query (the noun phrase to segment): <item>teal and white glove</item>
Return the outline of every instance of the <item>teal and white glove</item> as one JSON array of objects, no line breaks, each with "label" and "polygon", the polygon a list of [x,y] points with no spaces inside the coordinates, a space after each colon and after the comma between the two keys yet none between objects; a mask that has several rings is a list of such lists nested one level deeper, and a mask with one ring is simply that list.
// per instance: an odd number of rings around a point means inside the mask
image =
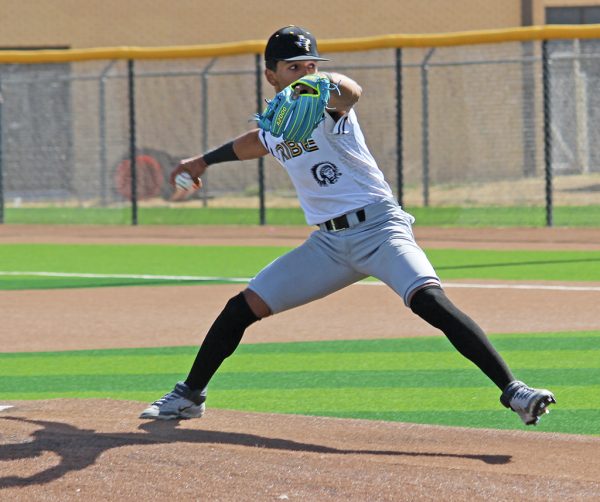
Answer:
[{"label": "teal and white glove", "polygon": [[267,102],[268,104],[262,114],[256,114],[259,129],[268,131],[275,137],[283,137],[285,141],[303,142],[310,138],[313,131],[324,118],[324,114],[330,97],[330,91],[338,87],[327,78],[319,75],[307,75],[294,82],[277,94],[273,100]]}]

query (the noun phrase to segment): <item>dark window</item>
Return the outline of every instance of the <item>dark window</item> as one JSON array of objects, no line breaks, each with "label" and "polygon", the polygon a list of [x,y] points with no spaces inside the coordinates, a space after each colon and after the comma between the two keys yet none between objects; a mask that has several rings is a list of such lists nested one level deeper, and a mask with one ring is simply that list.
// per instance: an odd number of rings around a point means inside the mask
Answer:
[{"label": "dark window", "polygon": [[582,24],[581,8],[577,7],[560,7],[556,8],[546,8],[546,24]]},{"label": "dark window", "polygon": [[600,7],[594,6],[583,6],[579,7],[552,7],[546,8],[546,24],[596,24],[600,23]]},{"label": "dark window", "polygon": [[583,24],[596,24],[600,23],[600,7],[584,7],[583,10]]}]

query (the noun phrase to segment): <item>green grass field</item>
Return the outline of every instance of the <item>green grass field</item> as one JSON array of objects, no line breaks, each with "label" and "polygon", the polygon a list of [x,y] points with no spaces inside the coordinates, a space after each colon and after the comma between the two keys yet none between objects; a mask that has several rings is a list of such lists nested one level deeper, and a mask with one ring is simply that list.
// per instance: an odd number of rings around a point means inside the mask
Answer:
[{"label": "green grass field", "polygon": [[[475,226],[540,227],[546,225],[545,207],[519,206],[510,207],[496,206],[484,207],[405,207],[408,211],[416,217],[419,226]],[[5,223],[20,224],[96,224],[126,225],[131,223],[131,207],[108,208],[56,207],[49,206],[30,208],[5,208]],[[260,222],[258,208],[217,208],[157,207],[153,208],[141,207],[138,212],[138,223],[144,225],[254,225]],[[600,204],[591,206],[559,206],[554,208],[554,225],[580,227],[597,226],[600,221]],[[269,208],[265,211],[268,225],[306,225],[302,211],[298,208]]]},{"label": "green grass field", "polygon": [[[290,249],[285,247],[237,246],[184,246],[139,244],[133,245],[71,245],[49,244],[5,244],[0,249],[0,289],[28,289],[70,287],[92,287],[126,285],[182,284],[228,282],[230,278],[246,278],[252,276],[273,260]],[[426,252],[442,279],[494,279],[576,281],[600,281],[600,251],[536,251],[431,249]],[[5,273],[28,272],[45,272],[75,274],[70,277],[43,277],[24,274],[16,275],[1,275]],[[104,275],[115,277],[86,277],[81,274]],[[141,274],[149,276],[145,278],[133,277]],[[189,276],[189,280],[182,280],[179,276]]]},{"label": "green grass field", "polygon": [[[212,381],[209,406],[241,410],[389,420],[474,427],[524,428],[516,416],[498,404],[498,390],[469,362],[460,356],[443,336],[403,339],[243,345],[228,359]],[[289,249],[282,247],[204,247],[161,245],[85,245],[7,244],[0,247],[0,290],[131,285],[182,284],[208,284],[252,276],[266,264]],[[197,347],[170,347],[150,349],[125,349],[44,353],[0,353],[0,400],[96,397],[152,401],[171,388],[174,382],[184,377],[196,353]],[[557,394],[558,406],[535,430],[599,435],[600,411],[600,331],[492,336],[493,341],[518,376],[534,386],[548,386]],[[443,279],[491,279],[600,281],[600,251],[514,251],[435,249],[427,252]],[[35,273],[74,274],[70,276],[31,275]],[[181,276],[191,276],[195,280],[183,281]]]},{"label": "green grass field", "polygon": [[[360,418],[475,427],[511,429],[524,427],[515,415],[498,404],[499,392],[474,366],[459,355],[442,336],[400,339],[241,345],[237,352],[225,362],[211,383],[208,403],[210,407],[265,412]],[[75,398],[107,398],[152,401],[170,389],[177,380],[183,378],[196,353],[196,347],[167,347],[167,348],[0,354],[0,400],[22,399]],[[519,377],[534,385],[551,386],[559,403],[535,430],[599,435],[600,408],[600,331],[578,333],[555,333],[493,336],[492,340]]]}]

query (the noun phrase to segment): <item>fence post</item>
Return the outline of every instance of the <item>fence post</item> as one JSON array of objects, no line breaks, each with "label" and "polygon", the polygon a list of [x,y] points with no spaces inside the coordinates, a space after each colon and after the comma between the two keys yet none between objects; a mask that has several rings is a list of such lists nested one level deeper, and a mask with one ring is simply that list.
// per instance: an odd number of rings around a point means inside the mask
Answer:
[{"label": "fence post", "polygon": [[551,109],[550,63],[548,49],[548,40],[542,40],[542,67],[543,89],[544,133],[544,146],[545,178],[546,226],[553,227],[553,196],[552,147],[552,132]]},{"label": "fence post", "polygon": [[[523,175],[528,178],[536,175],[536,116],[535,112],[536,100],[536,87],[535,83],[536,79],[534,60],[535,53],[534,52],[535,47],[533,42],[521,42],[521,52],[522,56],[521,73],[522,98],[521,116],[523,125],[522,130],[523,152]],[[533,13],[533,0],[521,0],[521,26],[532,26],[534,18]]]},{"label": "fence post", "polygon": [[430,180],[429,169],[429,103],[428,89],[429,87],[428,74],[428,63],[436,49],[432,47],[427,53],[421,64],[422,110],[422,153],[423,171],[422,175],[423,191],[423,203],[424,207],[429,207],[429,184]]},{"label": "fence post", "polygon": [[3,104],[2,85],[0,81],[0,224],[4,224],[4,187],[3,180],[4,176],[3,167],[3,135],[2,137],[3,127],[2,112]]},{"label": "fence post", "polygon": [[403,206],[403,120],[403,103],[402,105],[403,95],[402,66],[402,49],[397,47],[395,51],[396,87],[396,130],[397,134],[396,138],[397,160],[396,170],[397,178],[397,196],[399,205]]},{"label": "fence post", "polygon": [[[202,152],[206,153],[208,149],[208,79],[208,74],[218,59],[214,58],[206,65],[201,74],[201,143]],[[208,169],[202,177],[203,187],[201,191],[201,195],[203,207],[207,207],[208,203],[208,188],[207,181]]]},{"label": "fence post", "polygon": [[[259,219],[260,225],[266,225],[265,202],[264,169],[264,157],[260,157],[258,160],[258,173],[259,195]],[[255,55],[256,85],[256,99],[257,113],[261,113],[263,108],[262,85],[262,66],[260,53]]]},{"label": "fence post", "polygon": [[136,157],[136,131],[135,108],[135,92],[134,69],[134,60],[128,60],[127,69],[128,67],[128,92],[129,112],[130,160],[131,182],[131,208],[132,212],[131,217],[131,224],[135,226],[138,222],[137,193],[137,180]]},{"label": "fence post", "polygon": [[521,80],[522,98],[521,117],[522,123],[523,159],[523,175],[528,178],[536,175],[536,115],[535,111],[536,101],[536,87],[535,82],[537,77],[535,73],[534,52],[534,42],[521,42],[521,49],[522,58],[521,71]]},{"label": "fence post", "polygon": [[106,206],[108,201],[108,173],[107,158],[106,135],[106,81],[107,75],[116,62],[113,60],[104,68],[100,74],[99,81],[99,108],[99,112],[98,116],[99,120],[99,133],[100,149],[99,154],[100,170],[101,207]]},{"label": "fence post", "polygon": [[107,167],[106,142],[106,113],[105,109],[106,105],[105,86],[105,72],[103,71],[99,80],[98,98],[99,108],[99,113],[98,117],[99,121],[99,129],[100,149],[99,153],[100,159],[100,180],[101,202],[101,206],[104,207],[107,205],[107,175],[106,171]]}]

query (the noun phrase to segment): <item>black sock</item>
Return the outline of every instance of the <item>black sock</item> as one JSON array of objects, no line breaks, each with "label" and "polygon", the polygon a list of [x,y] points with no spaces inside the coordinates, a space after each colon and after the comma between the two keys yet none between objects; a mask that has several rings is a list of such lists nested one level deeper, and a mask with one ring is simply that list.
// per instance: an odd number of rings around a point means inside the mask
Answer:
[{"label": "black sock", "polygon": [[243,294],[241,293],[230,299],[209,330],[201,346],[185,383],[192,389],[204,389],[214,374],[225,359],[233,353],[239,344],[246,328],[260,319],[251,310]]},{"label": "black sock", "polygon": [[447,297],[440,287],[429,287],[416,292],[410,304],[411,310],[433,326],[441,330],[460,353],[475,364],[502,390],[515,378],[502,358],[494,348],[481,328],[469,317],[458,309]]}]

